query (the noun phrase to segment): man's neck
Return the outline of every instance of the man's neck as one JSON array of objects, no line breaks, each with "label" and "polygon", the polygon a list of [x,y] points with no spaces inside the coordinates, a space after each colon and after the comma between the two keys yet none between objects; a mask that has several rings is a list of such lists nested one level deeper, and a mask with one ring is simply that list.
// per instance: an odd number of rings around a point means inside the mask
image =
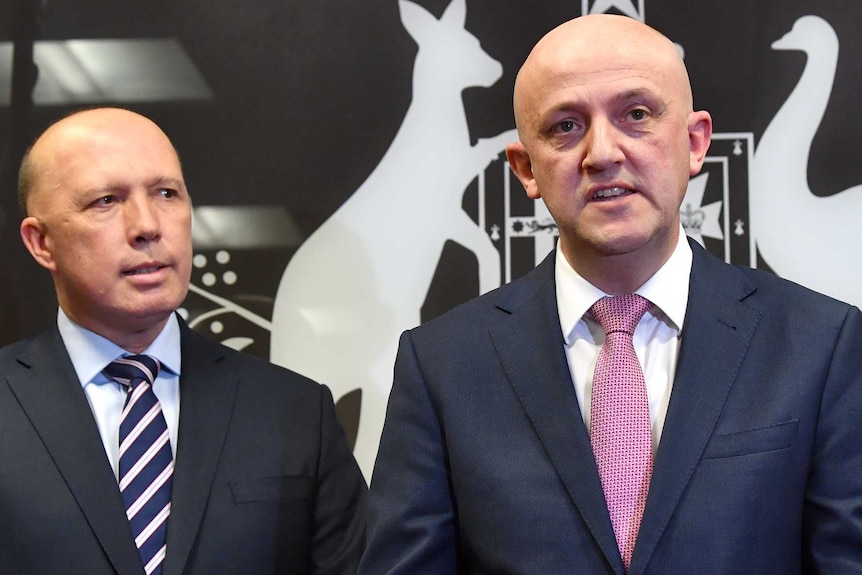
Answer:
[{"label": "man's neck", "polygon": [[673,253],[678,237],[665,248],[648,251],[641,250],[629,253],[612,255],[593,252],[584,254],[579,253],[573,254],[567,253],[566,246],[562,245],[562,252],[573,269],[586,280],[607,294],[614,295],[628,294],[633,293],[645,283],[666,263]]},{"label": "man's neck", "polygon": [[120,328],[101,322],[93,321],[86,318],[79,319],[64,309],[67,316],[81,327],[101,336],[130,353],[137,354],[143,352],[158,336],[164,328],[169,318],[168,315],[154,323],[149,321],[138,323],[130,320],[127,325]]}]

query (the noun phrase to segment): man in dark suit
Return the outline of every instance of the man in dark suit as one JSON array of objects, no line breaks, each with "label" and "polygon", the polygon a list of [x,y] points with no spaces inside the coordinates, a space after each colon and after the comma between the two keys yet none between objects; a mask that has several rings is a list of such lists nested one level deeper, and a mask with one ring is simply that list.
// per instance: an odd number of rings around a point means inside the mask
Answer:
[{"label": "man in dark suit", "polygon": [[[22,239],[35,260],[52,273],[59,303],[58,326],[37,338],[12,344],[0,353],[0,573],[30,574],[130,575],[147,574],[354,574],[364,543],[366,486],[336,417],[330,391],[308,379],[198,336],[174,312],[186,296],[192,267],[191,205],[176,152],[166,136],[152,121],[127,110],[104,108],[75,113],[50,127],[34,144],[22,164],[19,189],[26,216],[21,225]],[[155,499],[149,491],[128,506],[125,491],[155,461],[163,461],[153,492],[168,486],[168,502],[141,533],[129,524]],[[109,378],[106,365],[131,354],[151,356],[161,364],[156,377],[130,394],[121,380]],[[121,431],[139,391],[153,397],[154,407],[120,448]],[[128,473],[123,460],[154,423],[159,422],[160,456],[147,451]],[[143,557],[147,542],[154,542],[155,555]]]},{"label": "man in dark suit", "polygon": [[[688,77],[676,47],[655,30],[623,16],[597,15],[575,19],[551,31],[534,48],[515,80],[514,108],[520,141],[507,147],[507,158],[531,199],[543,198],[558,225],[558,248],[530,274],[402,336],[381,444],[371,484],[368,543],[360,574],[444,575],[457,573],[699,575],[862,573],[862,314],[856,309],[760,271],[727,265],[684,237],[678,212],[689,178],[700,170],[712,135],[710,114],[694,110]],[[620,503],[608,486],[618,486],[600,455],[607,446],[595,437],[599,354],[606,336],[590,309],[615,297],[652,302],[630,339],[646,393],[641,407],[646,415],[647,473],[625,476],[632,512],[620,530]],[[610,447],[629,443],[623,434]]]}]

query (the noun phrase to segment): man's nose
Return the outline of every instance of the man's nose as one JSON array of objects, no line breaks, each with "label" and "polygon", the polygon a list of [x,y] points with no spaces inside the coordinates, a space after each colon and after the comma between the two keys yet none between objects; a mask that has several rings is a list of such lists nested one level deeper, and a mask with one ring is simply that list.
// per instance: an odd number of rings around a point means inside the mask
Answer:
[{"label": "man's nose", "polygon": [[625,160],[625,156],[620,145],[620,134],[618,129],[609,121],[605,119],[599,119],[591,122],[583,142],[585,148],[582,166],[584,170],[600,171]]},{"label": "man's nose", "polygon": [[130,242],[136,243],[156,240],[160,235],[159,213],[151,198],[147,195],[129,197],[126,201],[125,219]]}]

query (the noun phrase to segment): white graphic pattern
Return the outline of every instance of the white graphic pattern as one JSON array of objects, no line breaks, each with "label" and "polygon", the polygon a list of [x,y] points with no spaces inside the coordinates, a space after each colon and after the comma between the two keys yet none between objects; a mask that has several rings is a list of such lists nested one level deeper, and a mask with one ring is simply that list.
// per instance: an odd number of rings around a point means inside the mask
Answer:
[{"label": "white graphic pattern", "polygon": [[806,66],[796,86],[765,131],[755,150],[750,201],[751,229],[757,247],[767,264],[779,275],[856,305],[862,305],[862,267],[854,261],[856,248],[862,241],[862,228],[858,224],[862,208],[862,186],[857,186],[828,197],[818,197],[811,193],[808,184],[809,152],[830,97],[838,58],[839,41],[830,24],[818,16],[803,16],[797,20],[791,31],[772,45],[774,50],[801,50],[807,54]]},{"label": "white graphic pattern", "polygon": [[461,94],[468,87],[490,87],[502,76],[502,65],[482,50],[478,39],[465,30],[466,0],[453,0],[439,20],[412,1],[399,1],[403,25],[419,46],[413,72],[413,99],[402,124],[386,154],[362,186],[300,247],[287,266],[277,293],[272,319],[271,360],[329,385],[336,398],[360,387],[363,397],[355,453],[366,478],[370,477],[383,422],[399,333],[420,323],[420,312],[446,240],[453,240],[473,252],[478,260],[480,291],[484,292],[501,285],[499,252],[481,225],[477,225],[461,208],[465,189],[518,135],[512,130],[472,145]]}]

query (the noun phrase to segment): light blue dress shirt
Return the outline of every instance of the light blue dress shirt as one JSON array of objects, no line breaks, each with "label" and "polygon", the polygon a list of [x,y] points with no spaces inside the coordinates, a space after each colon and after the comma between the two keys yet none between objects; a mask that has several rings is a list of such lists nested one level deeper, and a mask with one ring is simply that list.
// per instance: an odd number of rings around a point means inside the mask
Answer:
[{"label": "light blue dress shirt", "polygon": [[[107,456],[116,476],[118,475],[119,444],[119,427],[122,410],[126,397],[126,392],[123,386],[107,377],[102,370],[115,359],[130,353],[101,336],[84,328],[70,320],[63,310],[59,308],[57,321],[59,331],[95,418]],[[158,336],[142,353],[157,358],[163,365],[152,389],[159,400],[166,420],[173,454],[175,455],[179,420],[179,377],[181,370],[180,330],[176,317],[173,313]]]}]

